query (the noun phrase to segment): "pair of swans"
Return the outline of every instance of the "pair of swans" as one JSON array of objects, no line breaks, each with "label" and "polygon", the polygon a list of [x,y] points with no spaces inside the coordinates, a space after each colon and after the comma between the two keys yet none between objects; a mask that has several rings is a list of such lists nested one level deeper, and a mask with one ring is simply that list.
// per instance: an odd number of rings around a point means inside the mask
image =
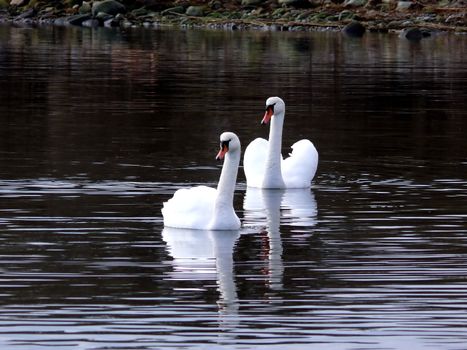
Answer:
[{"label": "pair of swans", "polygon": [[[236,181],[241,155],[241,146],[238,136],[231,132],[223,132],[220,137],[220,149],[215,159],[225,159],[217,189],[205,186],[198,186],[187,189],[181,189],[176,191],[173,197],[163,204],[162,213],[165,226],[180,228],[211,230],[238,230],[241,225],[240,220],[233,209],[233,199]],[[301,140],[292,145],[292,152],[289,157],[284,160],[281,155],[282,135],[285,111],[285,103],[280,97],[269,97],[266,102],[266,110],[261,124],[271,123],[269,135],[269,140],[258,138],[251,142],[246,149],[244,157],[244,170],[247,181],[247,186],[268,189],[301,188],[308,188],[316,172],[318,161],[318,154],[313,144],[308,140]]]}]

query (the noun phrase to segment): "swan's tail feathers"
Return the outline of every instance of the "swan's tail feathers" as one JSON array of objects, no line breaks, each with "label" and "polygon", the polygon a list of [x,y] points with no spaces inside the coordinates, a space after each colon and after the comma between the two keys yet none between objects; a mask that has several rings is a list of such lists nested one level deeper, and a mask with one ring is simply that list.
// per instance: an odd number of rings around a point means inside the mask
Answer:
[{"label": "swan's tail feathers", "polygon": [[247,147],[245,151],[243,162],[244,167],[244,171],[247,182],[247,186],[254,187],[261,187],[264,175],[264,170],[267,156],[268,146],[268,141],[262,138],[257,138],[250,143]]},{"label": "swan's tail feathers", "polygon": [[292,145],[292,151],[287,159],[284,160],[282,164],[282,171],[284,180],[287,188],[300,188],[309,187],[316,173],[319,158],[317,150],[311,141],[304,139],[297,142]]}]

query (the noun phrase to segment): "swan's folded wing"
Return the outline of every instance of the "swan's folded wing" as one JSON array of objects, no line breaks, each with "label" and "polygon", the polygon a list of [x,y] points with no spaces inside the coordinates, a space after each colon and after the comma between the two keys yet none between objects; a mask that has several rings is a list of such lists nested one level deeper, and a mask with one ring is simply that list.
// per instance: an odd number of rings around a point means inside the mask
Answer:
[{"label": "swan's folded wing", "polygon": [[282,174],[287,188],[300,188],[309,187],[317,169],[318,161],[318,152],[311,141],[304,139],[292,144],[292,152],[289,157],[284,160],[282,164]]},{"label": "swan's folded wing", "polygon": [[243,162],[245,175],[247,180],[247,186],[254,187],[261,187],[264,175],[264,169],[267,155],[268,145],[268,141],[262,138],[257,138],[250,143],[247,147],[245,151],[244,158]]},{"label": "swan's folded wing", "polygon": [[214,203],[216,198],[217,190],[213,188],[205,186],[197,186],[190,188],[177,190],[172,198],[163,203],[162,213],[165,226],[180,228],[203,229],[207,229],[213,214]]}]

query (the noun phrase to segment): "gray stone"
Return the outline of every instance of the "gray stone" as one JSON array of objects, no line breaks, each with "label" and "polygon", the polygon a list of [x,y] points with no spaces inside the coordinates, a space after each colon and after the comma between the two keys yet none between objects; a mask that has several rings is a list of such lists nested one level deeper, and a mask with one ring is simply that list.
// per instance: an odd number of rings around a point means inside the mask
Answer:
[{"label": "gray stone", "polygon": [[11,0],[10,2],[10,6],[17,6],[19,7],[27,5],[29,2],[29,0]]},{"label": "gray stone", "polygon": [[352,11],[346,10],[344,10],[340,12],[338,18],[339,21],[345,20],[349,20],[355,17],[355,15]]},{"label": "gray stone", "polygon": [[467,7],[467,0],[456,0],[451,2],[450,6],[455,7],[459,7],[463,8]]},{"label": "gray stone", "polygon": [[105,0],[98,2],[94,2],[92,6],[92,12],[93,16],[100,12],[104,12],[111,15],[115,15],[119,13],[123,13],[127,11],[124,5],[117,1],[113,0]]},{"label": "gray stone", "polygon": [[381,33],[388,33],[388,29],[386,24],[384,23],[378,23],[376,27],[377,31]]},{"label": "gray stone", "polygon": [[177,6],[175,7],[167,8],[161,12],[161,15],[167,15],[171,13],[185,14],[185,8],[182,6]]},{"label": "gray stone", "polygon": [[29,8],[31,9],[26,10],[16,17],[15,16],[15,20],[26,19],[26,18],[30,18],[34,17],[37,13],[37,11],[33,8]]},{"label": "gray stone", "polygon": [[423,22],[435,22],[437,19],[437,15],[435,14],[423,14],[425,15],[418,16],[416,19],[416,21]]},{"label": "gray stone", "polygon": [[423,38],[430,37],[432,36],[432,31],[428,29],[421,29],[422,34]]},{"label": "gray stone", "polygon": [[113,27],[118,27],[120,25],[120,21],[119,20],[115,18],[112,18],[105,21],[104,22],[104,27],[110,28]]},{"label": "gray stone", "polygon": [[217,0],[213,1],[211,1],[210,4],[210,8],[215,11],[221,9],[223,6],[222,2]]},{"label": "gray stone", "polygon": [[89,19],[87,20],[82,22],[82,26],[84,27],[93,28],[99,27],[100,23],[99,20],[95,19]]},{"label": "gray stone", "polygon": [[137,9],[136,9],[131,12],[132,15],[136,17],[146,16],[148,14],[148,10],[146,8],[142,7]]},{"label": "gray stone", "polygon": [[347,35],[353,37],[362,37],[367,29],[359,22],[357,21],[352,21],[344,27],[342,31]]},{"label": "gray stone", "polygon": [[126,28],[131,28],[133,25],[133,23],[128,20],[123,20],[120,25],[123,28],[128,29]]},{"label": "gray stone", "polygon": [[97,19],[101,22],[104,22],[110,19],[112,19],[115,17],[104,12],[100,12],[94,17]]},{"label": "gray stone", "polygon": [[366,5],[367,1],[368,0],[345,0],[344,4],[342,5],[345,7],[361,7]]},{"label": "gray stone", "polygon": [[402,27],[402,21],[394,20],[395,21],[391,21],[387,24],[387,28],[390,29],[398,29]]},{"label": "gray stone", "polygon": [[71,16],[65,19],[65,25],[74,25],[78,26],[82,25],[83,22],[88,20],[91,19],[91,15],[89,14],[81,14],[77,15]]},{"label": "gray stone", "polygon": [[410,27],[414,25],[414,22],[410,20],[407,20],[402,22],[402,27],[406,28]]},{"label": "gray stone", "polygon": [[420,41],[423,37],[422,31],[420,29],[416,28],[407,28],[403,30],[402,30],[400,34],[400,37],[412,41]]},{"label": "gray stone", "polygon": [[57,26],[64,26],[68,25],[68,18],[63,17],[59,17],[59,18],[54,19],[53,24]]},{"label": "gray stone", "polygon": [[445,23],[457,25],[465,25],[465,24],[467,21],[467,17],[465,13],[461,13],[459,14],[454,14],[450,15],[445,19]]},{"label": "gray stone", "polygon": [[203,6],[189,6],[186,11],[185,14],[189,16],[200,17],[204,16]]},{"label": "gray stone", "polygon": [[413,5],[412,1],[398,1],[396,9],[398,11],[406,11],[410,9]]},{"label": "gray stone", "polygon": [[79,13],[82,14],[86,14],[91,13],[92,7],[91,9],[91,4],[88,2],[83,1],[83,2],[79,9]]}]

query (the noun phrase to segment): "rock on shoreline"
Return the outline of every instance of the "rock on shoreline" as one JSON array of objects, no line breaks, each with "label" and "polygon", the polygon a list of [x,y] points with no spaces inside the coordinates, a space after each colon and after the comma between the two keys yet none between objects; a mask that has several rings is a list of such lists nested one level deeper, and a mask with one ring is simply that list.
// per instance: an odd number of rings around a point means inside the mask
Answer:
[{"label": "rock on shoreline", "polygon": [[40,0],[0,0],[0,23],[13,23],[27,25],[69,25],[91,27],[103,26],[128,28],[143,27],[178,26],[184,28],[246,29],[295,31],[316,30],[343,30],[350,35],[362,36],[365,31],[389,32],[412,28],[423,30],[433,30],[450,31],[467,33],[467,0],[454,0],[448,1],[426,0],[421,1],[411,0],[238,0],[234,1],[216,0],[177,0],[173,1],[155,0],[138,0],[134,1],[116,0],[89,1],[77,0],[46,1]]}]

